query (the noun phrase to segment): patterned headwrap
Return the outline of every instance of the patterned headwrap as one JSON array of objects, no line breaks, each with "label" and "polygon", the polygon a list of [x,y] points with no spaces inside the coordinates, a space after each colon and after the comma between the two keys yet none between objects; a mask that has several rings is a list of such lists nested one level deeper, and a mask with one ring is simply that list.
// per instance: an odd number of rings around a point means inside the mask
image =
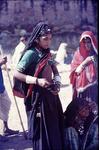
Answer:
[{"label": "patterned headwrap", "polygon": [[35,45],[36,40],[41,36],[45,35],[49,33],[51,33],[51,29],[48,24],[44,22],[41,22],[37,24],[34,28],[30,38],[29,39],[25,49],[26,50],[30,49],[31,47]]}]

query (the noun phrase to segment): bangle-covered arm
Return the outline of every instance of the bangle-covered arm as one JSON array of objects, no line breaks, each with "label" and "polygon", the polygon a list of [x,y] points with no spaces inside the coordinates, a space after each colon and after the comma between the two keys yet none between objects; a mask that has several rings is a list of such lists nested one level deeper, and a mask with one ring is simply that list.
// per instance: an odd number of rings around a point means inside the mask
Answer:
[{"label": "bangle-covered arm", "polygon": [[20,80],[21,81],[26,82],[28,84],[36,84],[37,83],[36,79],[37,81],[37,77],[33,77],[29,75],[26,75],[18,71],[15,71],[14,73],[14,77]]}]

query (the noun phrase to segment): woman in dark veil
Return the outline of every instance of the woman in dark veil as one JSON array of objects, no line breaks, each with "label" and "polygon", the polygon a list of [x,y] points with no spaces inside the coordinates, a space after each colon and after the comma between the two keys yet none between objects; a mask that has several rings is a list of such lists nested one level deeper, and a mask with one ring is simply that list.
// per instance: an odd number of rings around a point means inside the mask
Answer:
[{"label": "woman in dark veil", "polygon": [[[25,49],[24,53],[21,58],[17,66],[14,76],[15,77],[21,81],[22,81],[27,84],[26,95],[25,101],[26,109],[27,112],[30,112],[29,119],[29,132],[31,136],[33,143],[33,150],[63,150],[64,148],[63,125],[63,113],[61,103],[58,94],[60,87],[60,77],[57,69],[54,62],[51,58],[50,50],[49,48],[51,41],[52,37],[52,33],[51,29],[48,24],[44,23],[45,22],[41,22],[36,25],[36,26],[33,31]],[[43,64],[42,62],[43,59]]]}]

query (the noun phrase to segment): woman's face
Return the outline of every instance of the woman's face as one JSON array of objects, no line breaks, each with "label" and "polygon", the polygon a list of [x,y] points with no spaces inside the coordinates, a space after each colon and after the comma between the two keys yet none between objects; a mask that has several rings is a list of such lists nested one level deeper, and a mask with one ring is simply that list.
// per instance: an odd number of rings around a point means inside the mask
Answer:
[{"label": "woman's face", "polygon": [[87,37],[88,38],[84,38],[83,41],[85,45],[87,51],[88,50],[89,51],[93,49],[92,42],[91,44],[91,39]]},{"label": "woman's face", "polygon": [[38,42],[39,46],[40,47],[44,49],[48,49],[50,46],[52,38],[52,34],[48,33],[50,34],[45,35],[40,37]]}]

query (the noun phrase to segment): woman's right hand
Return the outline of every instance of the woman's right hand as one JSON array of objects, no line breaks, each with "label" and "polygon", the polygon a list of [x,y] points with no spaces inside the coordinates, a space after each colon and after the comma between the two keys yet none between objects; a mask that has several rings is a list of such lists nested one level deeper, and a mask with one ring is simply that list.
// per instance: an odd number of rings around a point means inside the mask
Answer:
[{"label": "woman's right hand", "polygon": [[37,84],[42,87],[46,88],[51,85],[50,84],[45,78],[37,78]]},{"label": "woman's right hand", "polygon": [[89,56],[77,67],[75,72],[78,74],[80,74],[80,72],[84,69],[85,65],[91,61],[95,62],[94,61],[94,58],[95,60],[94,56]]}]

